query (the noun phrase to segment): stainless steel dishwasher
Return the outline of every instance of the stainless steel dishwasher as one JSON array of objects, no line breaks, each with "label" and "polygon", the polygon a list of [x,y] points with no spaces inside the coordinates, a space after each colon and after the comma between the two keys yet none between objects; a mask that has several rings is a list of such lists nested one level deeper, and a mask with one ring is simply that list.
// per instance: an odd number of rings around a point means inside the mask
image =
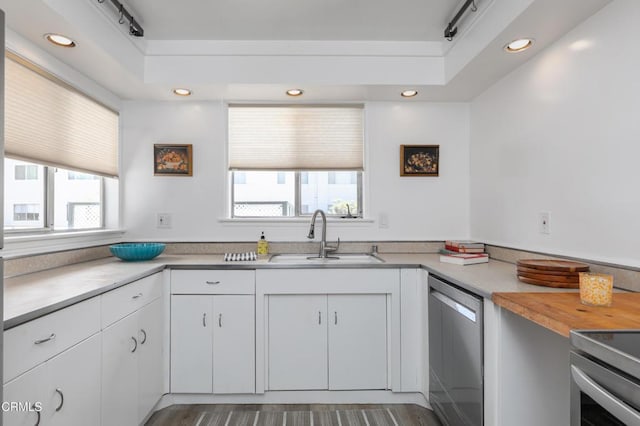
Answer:
[{"label": "stainless steel dishwasher", "polygon": [[443,424],[452,426],[465,425],[483,425],[483,319],[482,298],[430,274],[428,279],[429,285],[428,327],[429,331],[429,398],[431,405]]}]

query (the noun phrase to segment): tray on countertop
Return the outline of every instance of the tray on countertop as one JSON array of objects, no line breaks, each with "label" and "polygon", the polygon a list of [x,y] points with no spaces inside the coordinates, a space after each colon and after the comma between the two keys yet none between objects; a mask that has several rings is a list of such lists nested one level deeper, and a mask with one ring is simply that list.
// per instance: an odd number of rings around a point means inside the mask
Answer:
[{"label": "tray on countertop", "polygon": [[517,276],[519,280],[528,284],[559,288],[579,288],[579,272],[585,272],[589,271],[589,265],[584,263],[572,261],[549,259],[523,259],[517,261]]}]

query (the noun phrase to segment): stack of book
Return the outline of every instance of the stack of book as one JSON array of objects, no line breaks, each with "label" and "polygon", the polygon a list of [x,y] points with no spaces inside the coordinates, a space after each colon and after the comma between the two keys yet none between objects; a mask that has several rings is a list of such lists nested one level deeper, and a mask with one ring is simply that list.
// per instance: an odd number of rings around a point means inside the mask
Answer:
[{"label": "stack of book", "polygon": [[441,252],[440,261],[442,262],[463,265],[475,264],[488,262],[489,256],[484,252],[485,248],[483,243],[469,241],[447,240],[445,243],[445,248],[439,251]]}]

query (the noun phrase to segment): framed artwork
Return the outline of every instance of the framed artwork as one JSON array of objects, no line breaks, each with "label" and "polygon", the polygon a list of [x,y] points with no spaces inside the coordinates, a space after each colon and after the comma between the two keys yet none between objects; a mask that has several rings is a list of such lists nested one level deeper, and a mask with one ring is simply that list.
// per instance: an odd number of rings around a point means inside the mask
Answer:
[{"label": "framed artwork", "polygon": [[154,175],[159,176],[192,176],[193,172],[192,151],[192,144],[177,145],[171,144],[154,144]]},{"label": "framed artwork", "polygon": [[439,170],[439,145],[400,145],[400,176],[438,176]]}]

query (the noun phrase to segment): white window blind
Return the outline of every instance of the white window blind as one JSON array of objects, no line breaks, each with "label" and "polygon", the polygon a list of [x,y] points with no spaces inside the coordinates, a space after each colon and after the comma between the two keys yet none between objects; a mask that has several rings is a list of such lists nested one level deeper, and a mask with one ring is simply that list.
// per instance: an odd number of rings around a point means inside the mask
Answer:
[{"label": "white window blind", "polygon": [[5,156],[37,163],[112,177],[118,176],[118,114],[75,90],[61,81],[12,54],[8,54],[5,63]]},{"label": "white window blind", "polygon": [[363,109],[361,105],[334,106],[229,105],[229,169],[237,170],[363,170]]}]

